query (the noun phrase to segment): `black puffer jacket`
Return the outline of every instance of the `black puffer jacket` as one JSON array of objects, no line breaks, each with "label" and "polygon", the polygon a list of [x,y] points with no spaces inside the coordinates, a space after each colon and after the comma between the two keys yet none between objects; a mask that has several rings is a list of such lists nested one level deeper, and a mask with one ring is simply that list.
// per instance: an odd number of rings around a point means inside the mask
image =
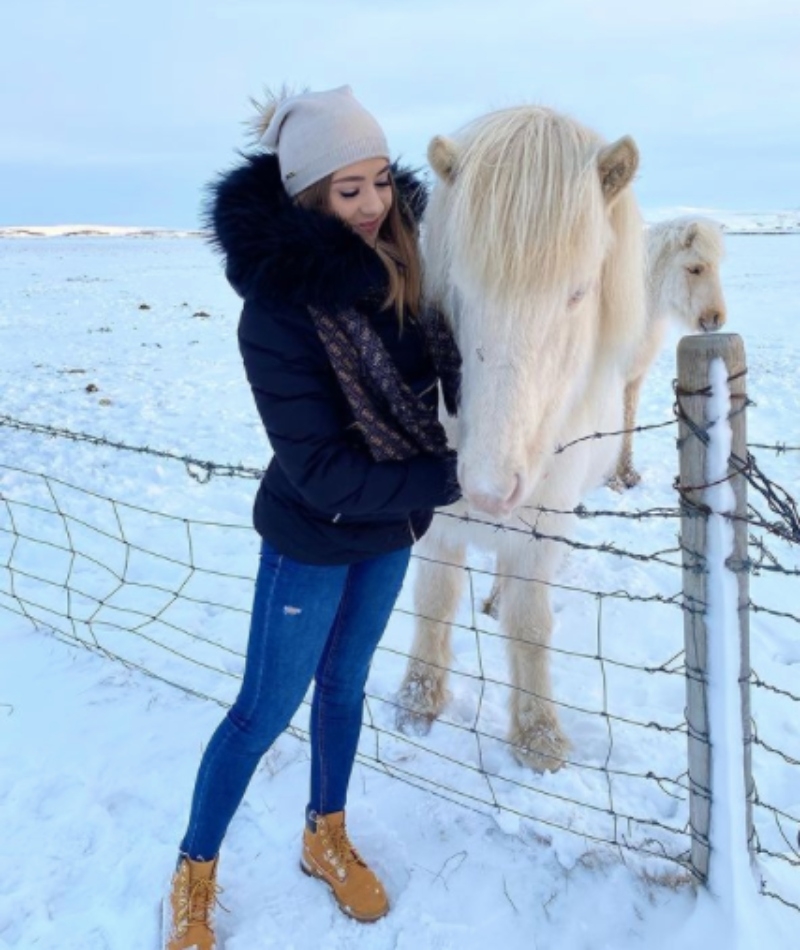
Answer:
[{"label": "black puffer jacket", "polygon": [[[454,457],[417,456],[404,461],[375,462],[370,455],[308,311],[309,304],[329,312],[354,305],[366,312],[405,381],[414,391],[435,403],[438,395],[434,369],[419,329],[408,319],[401,333],[395,310],[380,306],[386,290],[386,273],[375,251],[337,218],[297,207],[284,192],[276,158],[268,153],[248,157],[246,163],[220,178],[213,186],[208,215],[216,245],[225,253],[227,277],[244,302],[239,328],[239,342],[246,372],[274,454],[260,487],[253,512],[256,530],[276,549],[298,561],[328,565],[352,563],[409,545],[429,528],[433,509],[456,501],[459,496]],[[410,173],[395,172],[402,212],[416,220],[424,209],[425,191]]]}]

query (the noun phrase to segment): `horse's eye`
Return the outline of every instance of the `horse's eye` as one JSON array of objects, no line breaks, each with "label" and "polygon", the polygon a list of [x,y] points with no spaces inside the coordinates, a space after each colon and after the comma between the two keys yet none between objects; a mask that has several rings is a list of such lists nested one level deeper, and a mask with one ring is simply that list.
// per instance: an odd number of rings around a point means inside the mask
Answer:
[{"label": "horse's eye", "polygon": [[694,265],[686,268],[691,275],[698,276],[702,274],[704,270],[703,265]]},{"label": "horse's eye", "polygon": [[573,307],[579,303],[583,299],[586,294],[586,288],[581,288],[572,293],[569,299],[568,304],[569,307]]}]

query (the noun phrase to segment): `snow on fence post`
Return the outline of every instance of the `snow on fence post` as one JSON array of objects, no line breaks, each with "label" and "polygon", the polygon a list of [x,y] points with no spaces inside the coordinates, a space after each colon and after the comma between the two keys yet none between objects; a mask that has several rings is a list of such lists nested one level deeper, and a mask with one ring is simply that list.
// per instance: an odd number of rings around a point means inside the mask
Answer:
[{"label": "snow on fence post", "polygon": [[[701,882],[708,884],[712,852],[732,846],[731,835],[741,844],[742,856],[727,855],[736,866],[753,846],[750,704],[749,619],[749,592],[746,478],[736,472],[747,457],[745,352],[741,336],[726,333],[682,338],[678,348],[678,399],[684,623],[685,639],[692,869]],[[734,828],[717,828],[718,837],[713,841],[715,812],[734,822]],[[730,678],[712,664],[725,665],[720,652],[728,649]],[[728,533],[720,544],[713,541],[720,529]],[[711,681],[725,696],[712,695]],[[718,768],[729,768],[726,782]]]}]

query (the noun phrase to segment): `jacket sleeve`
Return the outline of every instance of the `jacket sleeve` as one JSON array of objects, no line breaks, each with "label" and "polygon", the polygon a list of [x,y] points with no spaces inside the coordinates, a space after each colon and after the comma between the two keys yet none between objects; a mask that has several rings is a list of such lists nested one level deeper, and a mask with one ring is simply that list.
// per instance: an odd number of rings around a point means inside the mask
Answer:
[{"label": "jacket sleeve", "polygon": [[416,510],[445,506],[456,501],[461,495],[457,480],[455,451],[444,457],[421,455],[406,460],[378,462],[346,435],[346,427],[351,417],[343,411],[343,396],[323,346],[307,314],[302,309],[293,310],[288,320],[285,314],[275,314],[251,299],[245,302],[239,329],[239,342],[245,368],[259,412],[278,464],[309,505],[324,514],[364,518],[375,516],[404,516]]}]

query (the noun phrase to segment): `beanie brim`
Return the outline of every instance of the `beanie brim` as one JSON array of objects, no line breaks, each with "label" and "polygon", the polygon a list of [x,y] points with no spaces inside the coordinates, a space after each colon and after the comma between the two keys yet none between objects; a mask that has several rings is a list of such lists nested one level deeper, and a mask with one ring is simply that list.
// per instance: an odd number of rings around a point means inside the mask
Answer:
[{"label": "beanie brim", "polygon": [[389,150],[385,137],[378,135],[374,135],[345,142],[300,168],[281,168],[282,181],[288,194],[293,197],[312,185],[339,170],[348,166],[368,159],[385,158],[389,162]]}]

